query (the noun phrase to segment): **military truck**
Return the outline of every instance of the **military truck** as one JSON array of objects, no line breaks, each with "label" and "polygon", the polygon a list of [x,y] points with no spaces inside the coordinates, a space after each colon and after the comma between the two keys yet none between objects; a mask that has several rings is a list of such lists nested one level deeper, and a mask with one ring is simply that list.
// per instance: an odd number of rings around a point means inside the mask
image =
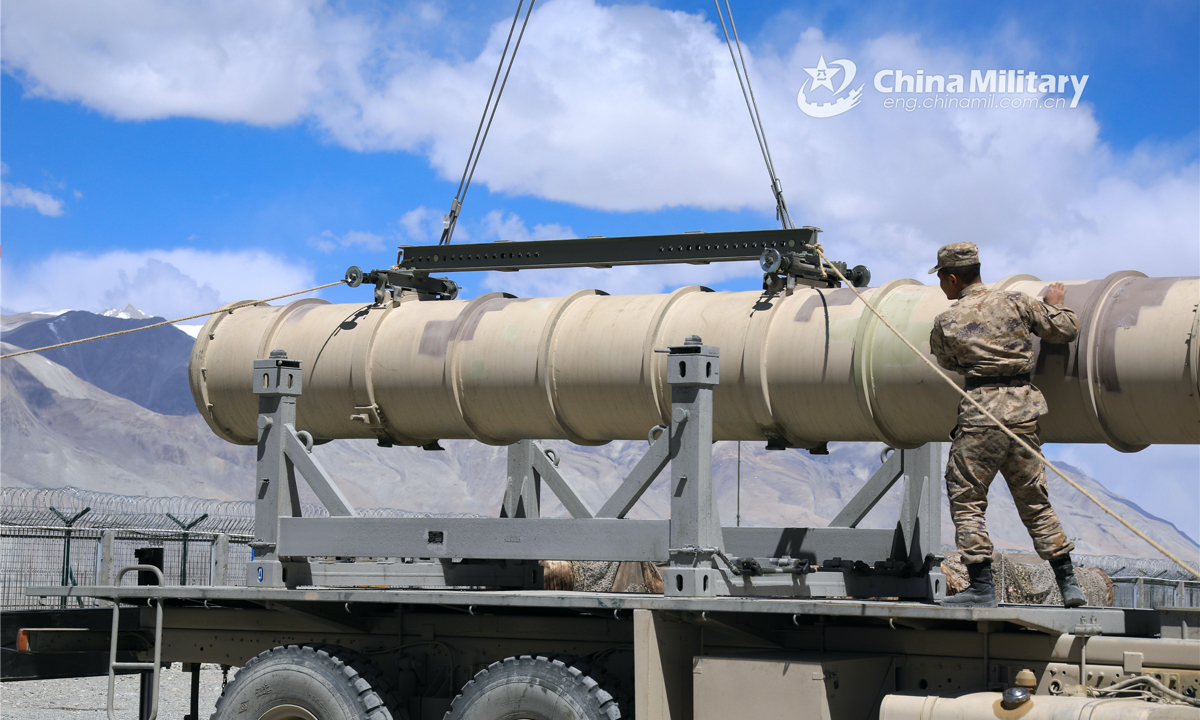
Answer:
[{"label": "military truck", "polygon": [[[30,596],[99,598],[114,603],[111,628],[23,628],[17,644],[29,654],[109,648],[111,673],[143,672],[146,716],[153,716],[163,663],[215,663],[239,668],[214,707],[212,718],[333,720],[403,718],[642,718],[1200,718],[1200,610],[1002,605],[996,608],[942,608],[940,497],[947,434],[954,424],[957,397],[879,322],[882,316],[919,344],[946,303],[936,288],[898,279],[870,289],[867,268],[836,268],[858,288],[842,287],[815,249],[815,227],[771,231],[405,248],[392,268],[346,273],[349,285],[374,284],[373,302],[347,306],[306,299],[283,306],[235,304],[210,318],[196,341],[189,368],[193,397],[213,432],[231,442],[256,446],[254,556],[239,587],[217,573],[209,586],[163,586],[161,570],[144,564],[113,569],[111,582],[97,586],[28,588]],[[1198,278],[1153,278],[1121,271],[1101,280],[1067,281],[1067,303],[1079,312],[1083,330],[1075,343],[1039,347],[1035,380],[1053,409],[1040,430],[1047,442],[1105,443],[1129,452],[1153,443],[1200,444]],[[361,518],[312,448],[348,438],[439,450],[438,441],[457,437],[508,447],[507,480],[498,517]],[[759,441],[773,449],[822,453],[830,442],[883,442],[884,463],[827,527],[737,527],[721,523],[711,477],[714,440]],[[558,298],[517,298],[500,292],[459,301],[456,283],[434,273],[758,259],[765,273],[763,292],[715,292],[691,286],[666,295],[611,296],[589,289]],[[646,453],[601,507],[588,507],[545,438],[586,444],[646,439]],[[661,566],[661,594],[544,590],[545,561],[629,562]],[[657,521],[626,517],[655,480],[669,485],[671,517]],[[893,529],[859,528],[859,522],[894,487],[903,500]],[[298,498],[302,482],[322,501],[329,517],[304,517]],[[1038,294],[1048,283],[1024,274],[992,285]],[[542,490],[553,493],[569,517],[542,517]]]}]

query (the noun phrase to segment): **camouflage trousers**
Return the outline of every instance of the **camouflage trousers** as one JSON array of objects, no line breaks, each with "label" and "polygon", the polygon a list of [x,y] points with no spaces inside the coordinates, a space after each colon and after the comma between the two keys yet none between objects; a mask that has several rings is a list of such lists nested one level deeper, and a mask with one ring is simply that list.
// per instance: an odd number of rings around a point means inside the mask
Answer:
[{"label": "camouflage trousers", "polygon": [[[1044,560],[1064,558],[1074,549],[1049,501],[1044,465],[1038,458],[1022,448],[998,428],[974,428],[956,430],[950,453],[946,476],[947,491],[957,547],[966,565],[991,560],[994,547],[986,528],[985,514],[988,503],[988,490],[998,471],[1003,475],[1008,484],[1019,514],[1031,537],[1037,554]],[[1020,435],[1035,448],[1040,449],[1040,440],[1035,432]]]}]

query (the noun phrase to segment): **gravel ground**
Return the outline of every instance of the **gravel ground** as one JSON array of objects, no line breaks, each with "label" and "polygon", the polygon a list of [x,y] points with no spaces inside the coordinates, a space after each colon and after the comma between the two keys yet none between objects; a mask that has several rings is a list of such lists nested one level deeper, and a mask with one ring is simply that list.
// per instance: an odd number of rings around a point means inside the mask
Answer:
[{"label": "gravel ground", "polygon": [[[0,718],[7,720],[107,720],[106,706],[108,677],[101,677],[0,683]],[[161,674],[161,694],[158,718],[162,720],[181,720],[190,709],[190,674],[183,673],[178,662]],[[117,676],[114,709],[119,720],[136,720],[139,683],[137,675]],[[218,665],[202,665],[199,704],[200,718],[209,719],[220,693],[222,675]],[[230,670],[231,679],[237,670]]]}]

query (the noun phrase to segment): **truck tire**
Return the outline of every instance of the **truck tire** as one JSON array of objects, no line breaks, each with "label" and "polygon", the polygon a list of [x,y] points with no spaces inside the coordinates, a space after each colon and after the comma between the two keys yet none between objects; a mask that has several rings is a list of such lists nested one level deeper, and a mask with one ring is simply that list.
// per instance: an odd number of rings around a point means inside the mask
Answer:
[{"label": "truck tire", "polygon": [[614,720],[633,717],[632,704],[620,702],[621,695],[615,681],[600,669],[570,655],[546,654],[533,656],[510,657],[478,672],[453,701],[445,720],[560,720],[565,717],[581,720]]},{"label": "truck tire", "polygon": [[[407,713],[400,711],[398,703],[374,666],[366,657],[341,647],[326,645],[302,646],[291,645],[264,651],[241,668],[218,699],[211,720],[394,720],[407,720]],[[396,708],[400,715],[393,715],[391,708]]]}]

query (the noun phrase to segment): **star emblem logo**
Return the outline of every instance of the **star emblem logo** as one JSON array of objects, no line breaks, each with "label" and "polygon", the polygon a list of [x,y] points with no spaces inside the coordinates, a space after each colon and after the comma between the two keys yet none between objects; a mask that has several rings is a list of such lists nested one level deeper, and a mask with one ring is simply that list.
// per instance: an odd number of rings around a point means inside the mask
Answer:
[{"label": "star emblem logo", "polygon": [[812,82],[811,89],[815,89],[820,86],[827,88],[830,92],[834,92],[834,87],[832,83],[832,78],[843,69],[835,64],[831,70],[827,65],[822,54],[816,68],[803,68],[812,77]]},{"label": "star emblem logo", "polygon": [[[863,85],[851,90],[844,97],[842,93],[848,88],[855,78],[857,71],[855,63],[848,59],[839,59],[827,64],[822,54],[815,68],[803,68],[811,78],[804,81],[797,95],[797,103],[801,111],[810,117],[825,118],[836,116],[846,112],[859,104],[862,98]],[[834,101],[828,102],[809,101],[806,93],[811,93],[819,86],[825,88],[834,95]],[[835,88],[832,81],[838,73],[842,73],[840,84]]]}]

